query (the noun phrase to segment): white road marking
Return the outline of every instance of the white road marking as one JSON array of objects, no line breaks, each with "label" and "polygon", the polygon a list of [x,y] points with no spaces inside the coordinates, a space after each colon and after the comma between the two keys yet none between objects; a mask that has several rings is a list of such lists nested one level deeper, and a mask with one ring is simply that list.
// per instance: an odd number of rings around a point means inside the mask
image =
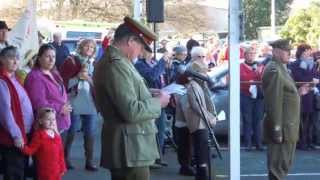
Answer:
[{"label": "white road marking", "polygon": [[[293,174],[288,174],[288,176],[320,176],[320,173],[291,173]],[[243,174],[239,176],[243,177],[266,177],[269,175],[267,174]],[[228,177],[228,175],[215,175],[218,177],[224,178]]]}]

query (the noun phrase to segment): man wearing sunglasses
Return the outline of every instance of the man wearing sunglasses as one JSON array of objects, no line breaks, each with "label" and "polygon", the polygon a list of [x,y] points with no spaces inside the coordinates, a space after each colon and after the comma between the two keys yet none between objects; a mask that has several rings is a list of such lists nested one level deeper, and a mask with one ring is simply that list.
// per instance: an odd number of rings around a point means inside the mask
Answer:
[{"label": "man wearing sunglasses", "polygon": [[107,48],[104,55],[96,65],[93,77],[97,108],[103,116],[104,120],[102,131],[102,143],[101,166],[110,170],[112,180],[148,180],[150,177],[149,168],[159,156],[155,135],[156,134],[155,119],[160,117],[161,108],[166,107],[169,101],[169,95],[161,90],[153,90],[152,94],[147,88],[142,77],[134,67],[133,62],[144,49],[152,53],[152,49],[148,46],[156,39],[156,35],[143,25],[129,17],[125,17],[123,22],[115,31],[113,44]]}]

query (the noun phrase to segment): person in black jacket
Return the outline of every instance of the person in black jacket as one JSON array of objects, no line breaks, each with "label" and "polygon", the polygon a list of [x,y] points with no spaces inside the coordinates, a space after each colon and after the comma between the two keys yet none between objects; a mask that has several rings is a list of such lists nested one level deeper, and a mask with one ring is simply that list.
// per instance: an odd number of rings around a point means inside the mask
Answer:
[{"label": "person in black jacket", "polygon": [[187,56],[187,48],[183,46],[178,46],[173,48],[173,57],[172,64],[170,70],[170,74],[168,78],[169,83],[175,82],[177,80],[177,76],[178,74],[177,69],[179,65],[186,65],[186,61],[185,60]]}]

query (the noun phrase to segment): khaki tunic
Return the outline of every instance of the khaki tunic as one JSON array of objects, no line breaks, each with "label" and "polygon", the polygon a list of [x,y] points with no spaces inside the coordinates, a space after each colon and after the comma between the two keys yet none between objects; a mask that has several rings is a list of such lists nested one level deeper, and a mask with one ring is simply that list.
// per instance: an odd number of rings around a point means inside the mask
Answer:
[{"label": "khaki tunic", "polygon": [[[296,145],[299,135],[300,107],[300,97],[294,82],[288,73],[285,65],[274,59],[266,66],[263,74],[262,81],[263,89],[265,97],[264,99],[265,103],[266,116],[264,122],[264,137],[268,147],[267,157],[268,165],[268,174],[269,180],[282,180],[288,173],[288,171],[293,161]],[[283,137],[283,142],[278,144],[275,140],[275,138]]]},{"label": "khaki tunic", "polygon": [[161,111],[160,101],[152,97],[144,82],[144,80],[136,70],[131,62],[122,54],[120,50],[110,45],[106,50],[105,54],[102,58],[96,65],[93,77],[97,110],[102,114],[104,121],[102,131],[102,139],[101,166],[110,169],[129,167],[141,167],[153,164],[155,159],[159,157],[155,136],[157,131],[154,123],[154,119],[159,118]]},{"label": "khaki tunic", "polygon": [[276,60],[272,60],[266,67],[263,74],[262,81],[263,89],[265,97],[264,99],[265,103],[266,116],[264,122],[264,138],[267,143],[273,143],[272,137],[279,131],[282,135],[284,142],[296,143],[298,139],[299,132],[300,114],[300,97],[297,90],[295,83],[287,71],[286,67],[281,63]]}]

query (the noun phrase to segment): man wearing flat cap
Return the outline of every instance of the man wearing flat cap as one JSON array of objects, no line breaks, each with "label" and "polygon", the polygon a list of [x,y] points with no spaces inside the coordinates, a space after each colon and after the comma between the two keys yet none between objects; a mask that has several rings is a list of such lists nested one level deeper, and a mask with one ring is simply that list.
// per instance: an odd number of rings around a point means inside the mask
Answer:
[{"label": "man wearing flat cap", "polygon": [[9,29],[5,21],[0,20],[0,51],[4,48],[8,46],[9,46],[8,41],[7,43],[8,33]]},{"label": "man wearing flat cap", "polygon": [[300,110],[300,98],[299,93],[293,80],[287,70],[287,64],[289,61],[290,53],[290,49],[289,41],[281,39],[270,43],[273,49],[273,59],[266,65],[262,79],[262,83],[265,100],[266,116],[264,122],[264,137],[268,147],[267,154],[269,180],[282,180],[287,174],[293,160],[299,132]]},{"label": "man wearing flat cap", "polygon": [[144,81],[133,65],[133,61],[143,50],[152,51],[149,46],[157,37],[153,32],[143,25],[129,17],[125,17],[123,22],[115,31],[113,44],[108,47],[100,61],[96,65],[93,78],[96,104],[97,108],[103,116],[104,120],[102,131],[102,143],[101,166],[110,170],[112,180],[148,180],[150,176],[149,168],[159,156],[155,135],[157,131],[154,120],[160,117],[161,109],[167,105],[169,101],[169,95],[160,90],[153,90],[151,94]]}]

